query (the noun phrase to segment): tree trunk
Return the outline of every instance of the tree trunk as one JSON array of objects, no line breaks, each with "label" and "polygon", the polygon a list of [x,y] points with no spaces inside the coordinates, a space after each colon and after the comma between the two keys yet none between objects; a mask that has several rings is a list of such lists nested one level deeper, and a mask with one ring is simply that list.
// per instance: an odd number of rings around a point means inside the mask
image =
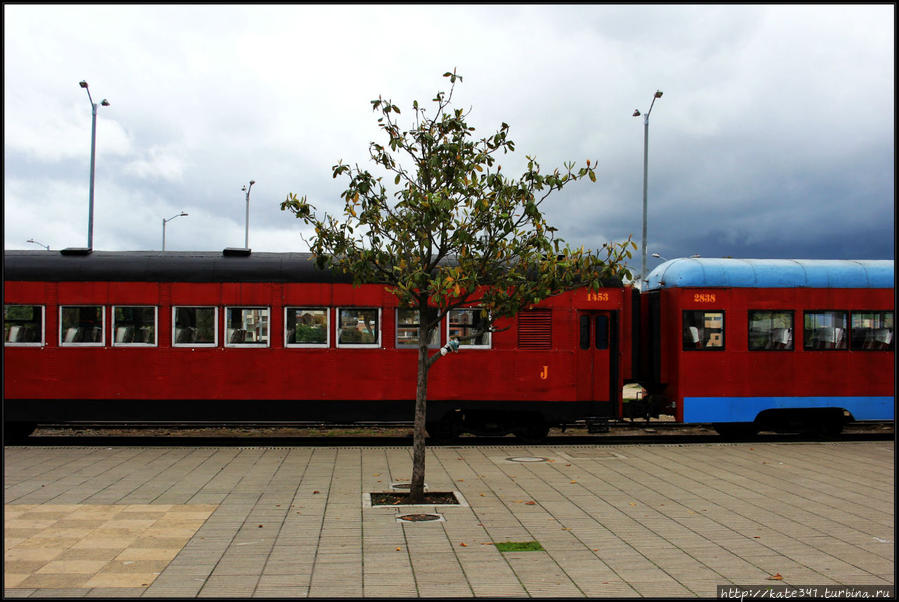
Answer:
[{"label": "tree trunk", "polygon": [[425,448],[426,427],[425,429],[426,415],[428,364],[428,352],[427,341],[421,328],[420,333],[418,356],[417,382],[414,421],[413,448],[413,467],[409,495],[407,499],[409,503],[422,503],[424,498]]}]

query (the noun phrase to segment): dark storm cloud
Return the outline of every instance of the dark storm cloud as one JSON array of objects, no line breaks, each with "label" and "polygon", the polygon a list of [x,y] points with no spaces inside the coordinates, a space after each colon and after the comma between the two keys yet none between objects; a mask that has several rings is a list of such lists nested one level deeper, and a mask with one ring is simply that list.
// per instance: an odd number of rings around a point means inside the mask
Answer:
[{"label": "dark storm cloud", "polygon": [[5,5],[5,248],[24,248],[32,236],[57,247],[85,245],[91,107],[76,82],[86,77],[97,96],[113,103],[98,115],[95,245],[104,249],[159,248],[162,219],[184,210],[190,213],[167,229],[167,248],[207,250],[243,245],[245,197],[240,188],[254,178],[250,207],[250,246],[257,250],[304,250],[297,221],[277,208],[288,192],[306,194],[320,206],[338,212],[342,181],[331,179],[331,166],[339,160],[368,167],[368,142],[382,139],[368,101],[381,94],[394,100],[408,119],[413,98],[426,104],[444,84],[441,73],[456,66],[465,77],[455,96],[483,137],[508,122],[518,151],[503,162],[517,173],[530,153],[548,170],[568,161],[599,161],[598,183],[578,183],[547,203],[549,217],[569,243],[594,247],[630,236],[639,244],[642,218],[643,124],[632,110],[647,111],[655,89],[664,90],[651,115],[649,138],[649,253],[674,256],[893,258],[894,219],[894,10],[892,6],[627,6],[403,6],[179,6],[55,7]]}]

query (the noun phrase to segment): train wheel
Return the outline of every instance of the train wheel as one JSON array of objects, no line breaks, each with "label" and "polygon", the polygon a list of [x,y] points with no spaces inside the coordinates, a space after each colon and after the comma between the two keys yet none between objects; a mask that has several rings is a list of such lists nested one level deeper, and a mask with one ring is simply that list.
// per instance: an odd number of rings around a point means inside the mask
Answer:
[{"label": "train wheel", "polygon": [[818,435],[825,437],[833,437],[838,435],[842,432],[844,425],[844,418],[842,412],[826,412],[819,416],[817,421],[813,422],[813,432]]},{"label": "train wheel", "polygon": [[451,439],[457,436],[458,432],[453,421],[447,417],[441,420],[426,423],[425,427],[429,437],[435,440],[444,440]]},{"label": "train wheel", "polygon": [[715,430],[724,438],[729,439],[743,439],[750,438],[756,435],[758,431],[758,426],[754,423],[719,423],[714,425]]},{"label": "train wheel", "polygon": [[514,435],[518,438],[529,441],[539,441],[545,438],[549,432],[549,427],[541,418],[533,421],[520,425],[513,429]]},{"label": "train wheel", "polygon": [[824,436],[830,437],[839,435],[842,431],[844,426],[842,420],[837,421],[828,421],[821,424],[820,429],[820,433]]}]

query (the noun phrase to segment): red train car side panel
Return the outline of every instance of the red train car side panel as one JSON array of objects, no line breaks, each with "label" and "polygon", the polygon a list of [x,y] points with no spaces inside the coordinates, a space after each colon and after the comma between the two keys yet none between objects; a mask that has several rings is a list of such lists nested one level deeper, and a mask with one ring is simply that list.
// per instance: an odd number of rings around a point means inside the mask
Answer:
[{"label": "red train car side panel", "polygon": [[[288,281],[294,270],[304,279],[303,266],[284,268],[288,275],[266,281],[259,271],[248,271],[256,281],[178,281],[121,271],[121,278],[66,281],[71,271],[55,267],[56,258],[46,269],[57,275],[44,281],[9,280],[5,289],[5,304],[41,306],[44,311],[44,343],[34,346],[4,345],[6,411],[21,421],[74,420],[298,420],[327,418],[348,420],[409,419],[415,388],[416,350],[397,347],[397,299],[382,286],[320,281]],[[550,421],[595,415],[618,416],[622,381],[630,373],[631,289],[611,288],[596,292],[580,290],[548,299],[533,309],[542,327],[519,329],[519,317],[503,321],[485,349],[464,349],[436,363],[430,377],[429,399],[437,414],[461,407],[481,411],[538,411]],[[327,314],[328,342],[317,347],[285,346],[285,308],[313,308]],[[175,344],[182,325],[173,322],[173,308],[199,308],[215,311],[214,344]],[[103,311],[103,330],[95,342],[76,343],[60,325],[61,307],[88,306]],[[358,310],[377,321],[378,342],[370,346],[338,343],[341,314]],[[129,312],[147,310],[154,316],[152,337],[134,345],[124,325]],[[233,338],[243,311],[260,318],[252,345]],[[178,256],[140,257],[142,264],[154,261],[154,275]],[[103,272],[81,258],[85,278]],[[439,345],[448,341],[446,318],[440,328]],[[119,260],[123,254],[96,254],[100,260]],[[195,278],[195,272],[176,265],[176,272]],[[277,254],[259,254],[278,258],[285,267],[289,259]],[[223,270],[240,264],[231,258]]]}]

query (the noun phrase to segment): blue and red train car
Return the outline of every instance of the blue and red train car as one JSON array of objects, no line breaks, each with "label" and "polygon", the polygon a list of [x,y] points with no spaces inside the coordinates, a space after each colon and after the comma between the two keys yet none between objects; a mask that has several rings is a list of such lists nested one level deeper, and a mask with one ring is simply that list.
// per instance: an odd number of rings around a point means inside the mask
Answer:
[{"label": "blue and red train car", "polygon": [[[313,421],[348,422],[412,420],[419,330],[415,313],[398,307],[396,298],[380,285],[355,286],[335,274],[317,269],[307,253],[101,252],[70,254],[40,251],[6,251],[4,255],[4,422],[6,433],[27,434],[37,423],[151,421],[198,423]],[[632,329],[635,291],[619,284],[595,292],[582,289],[553,297],[497,325],[504,330],[463,342],[459,353],[443,358],[431,368],[427,426],[434,435],[514,433],[530,437],[545,435],[549,426],[587,419],[605,420],[620,416],[622,384],[632,376]],[[482,310],[472,307],[451,311],[430,343],[435,349],[478,330]]]},{"label": "blue and red train car", "polygon": [[653,413],[664,412],[685,423],[712,423],[723,433],[746,434],[762,429],[816,429],[836,433],[847,420],[894,420],[894,261],[755,260],[690,258],[667,261],[652,272],[642,298],[642,350],[641,379],[654,406]]}]

